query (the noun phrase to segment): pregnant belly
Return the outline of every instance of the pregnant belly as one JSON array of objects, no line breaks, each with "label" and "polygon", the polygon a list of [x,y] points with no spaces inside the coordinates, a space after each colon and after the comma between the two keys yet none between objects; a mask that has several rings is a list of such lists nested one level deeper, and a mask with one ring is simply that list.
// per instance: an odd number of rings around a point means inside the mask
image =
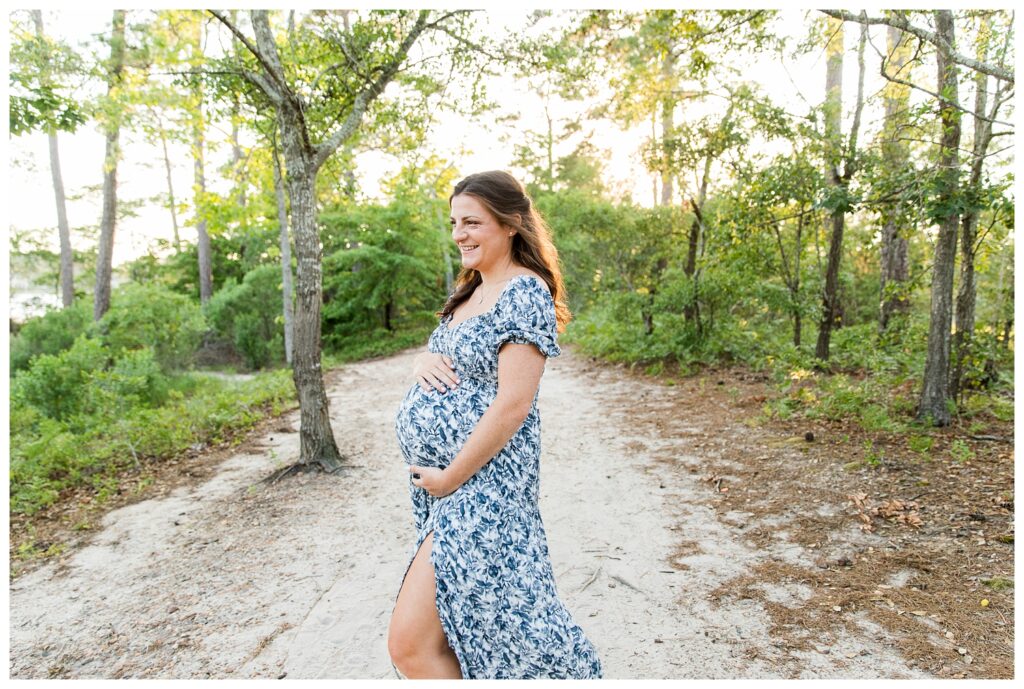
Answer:
[{"label": "pregnant belly", "polygon": [[395,420],[397,439],[406,463],[424,466],[447,466],[461,447],[492,399],[494,392],[489,390],[489,386],[473,384],[470,379],[465,379],[454,389],[444,394],[432,388],[424,392],[417,382],[411,386],[398,409]]}]

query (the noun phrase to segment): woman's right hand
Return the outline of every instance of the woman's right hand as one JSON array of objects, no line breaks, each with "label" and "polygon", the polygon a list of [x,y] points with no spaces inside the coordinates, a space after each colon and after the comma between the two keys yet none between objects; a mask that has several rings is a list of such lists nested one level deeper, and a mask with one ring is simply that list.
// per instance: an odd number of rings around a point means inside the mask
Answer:
[{"label": "woman's right hand", "polygon": [[431,387],[441,392],[445,392],[459,384],[459,377],[455,374],[452,360],[446,355],[430,352],[420,354],[416,357],[413,368],[413,375],[424,392],[430,391]]}]

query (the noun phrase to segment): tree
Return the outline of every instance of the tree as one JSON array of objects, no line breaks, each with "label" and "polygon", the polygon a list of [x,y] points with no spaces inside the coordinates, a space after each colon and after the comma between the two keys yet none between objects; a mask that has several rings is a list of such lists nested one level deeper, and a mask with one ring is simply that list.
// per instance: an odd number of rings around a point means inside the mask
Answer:
[{"label": "tree", "polygon": [[[983,175],[984,162],[993,136],[993,123],[999,113],[1000,108],[1010,96],[1006,91],[1007,82],[998,79],[990,106],[988,102],[988,75],[978,70],[975,74],[975,101],[973,111],[973,136],[970,171],[965,191],[967,197],[961,221],[962,237],[960,243],[960,277],[955,309],[955,329],[952,346],[954,359],[950,377],[950,396],[955,399],[959,397],[966,361],[971,354],[975,322],[976,289],[975,282],[975,260],[979,242],[977,234],[978,222],[982,209],[993,200],[985,193]],[[986,61],[994,38],[992,17],[988,15],[978,16],[977,58],[982,62]],[[1004,62],[1013,31],[1006,30],[999,62]]]},{"label": "tree", "polygon": [[693,122],[685,122],[676,128],[674,134],[648,154],[662,159],[660,166],[679,179],[693,179],[695,188],[680,184],[680,190],[686,199],[686,209],[692,213],[693,219],[688,228],[686,254],[683,271],[691,283],[690,298],[683,305],[683,315],[701,334],[705,327],[700,311],[701,277],[700,260],[705,254],[711,220],[706,208],[713,182],[726,156],[731,153],[736,155],[747,147],[755,133],[766,140],[791,134],[788,118],[751,85],[743,83],[736,86],[723,85],[726,101],[724,114],[719,117],[710,115]]},{"label": "tree", "polygon": [[[910,306],[907,281],[909,275],[908,242],[904,226],[909,204],[904,202],[901,194],[895,200],[883,205],[881,238],[879,332],[886,332],[893,314],[909,314]],[[885,113],[881,141],[882,158],[886,172],[897,179],[909,168],[909,147],[899,134],[907,119],[905,114],[909,104],[910,89],[906,84],[889,81],[883,91]],[[893,26],[888,26],[887,31],[888,62],[894,76],[899,75],[900,80],[907,80],[913,74],[910,59],[910,35]],[[888,68],[883,63],[883,74]]]},{"label": "tree", "polygon": [[[60,249],[60,275],[62,304],[64,308],[70,307],[74,300],[73,267],[73,258],[70,240],[70,230],[67,213],[65,192],[60,164],[59,148],[56,129],[51,128],[48,132],[48,139],[51,171],[57,212]],[[33,21],[40,44],[45,43],[45,37],[41,10],[32,10]],[[45,54],[42,58],[43,73],[47,86],[50,81],[49,59]]]},{"label": "tree", "polygon": [[931,294],[929,341],[923,385],[917,416],[921,422],[930,416],[934,425],[949,425],[951,414],[946,401],[950,399],[948,383],[952,298],[957,235],[959,220],[958,196],[960,179],[958,153],[961,137],[961,112],[959,108],[959,86],[956,63],[953,59],[955,48],[955,32],[952,12],[948,10],[935,10],[938,73],[936,82],[941,96],[939,111],[942,128],[937,177],[937,190],[934,214],[939,223],[939,232],[936,243]]},{"label": "tree", "polygon": [[[193,114],[191,125],[192,133],[192,150],[194,174],[193,188],[195,203],[200,299],[203,304],[208,302],[213,292],[212,258],[210,236],[207,224],[206,209],[205,147],[205,135],[206,123],[204,115],[204,94],[201,81],[197,80],[194,86],[193,103],[190,109]],[[204,22],[199,21],[194,24],[194,34],[190,43],[197,63],[204,52]]]},{"label": "tree", "polygon": [[[370,13],[366,21],[342,28],[332,21],[337,15],[320,11],[313,16],[320,21],[303,34],[290,24],[286,55],[291,58],[306,48],[311,63],[284,62],[267,11],[251,11],[250,16],[255,39],[248,37],[225,13],[210,11],[244,46],[250,57],[241,64],[224,64],[224,69],[240,75],[273,108],[280,131],[297,261],[297,300],[294,327],[293,375],[300,404],[300,461],[274,474],[272,481],[296,471],[318,469],[334,472],[344,467],[330,426],[328,402],[322,377],[321,352],[322,249],[318,238],[316,184],[319,170],[343,143],[355,137],[368,110],[404,67],[412,47],[426,30],[453,31],[446,21],[465,12],[447,12],[431,22],[429,10]],[[436,86],[424,76],[401,75],[407,82],[417,78],[421,89],[435,93]]]},{"label": "tree", "polygon": [[107,100],[102,125],[105,135],[105,144],[102,216],[101,220],[94,297],[94,320],[99,322],[110,306],[113,245],[117,218],[117,169],[120,156],[119,141],[121,114],[117,101],[120,95],[125,63],[125,10],[114,10],[110,43],[110,55],[107,67]]},{"label": "tree", "polygon": [[864,100],[863,89],[865,69],[864,53],[868,27],[862,24],[858,48],[858,85],[853,117],[845,150],[842,144],[841,126],[844,37],[842,22],[831,18],[829,27],[831,34],[827,48],[826,100],[824,109],[825,131],[826,177],[831,185],[823,205],[830,213],[831,230],[821,315],[816,346],[816,357],[823,361],[828,360],[831,331],[833,327],[841,322],[838,286],[846,214],[852,210],[854,203],[851,197],[850,183],[858,167],[857,143]]}]

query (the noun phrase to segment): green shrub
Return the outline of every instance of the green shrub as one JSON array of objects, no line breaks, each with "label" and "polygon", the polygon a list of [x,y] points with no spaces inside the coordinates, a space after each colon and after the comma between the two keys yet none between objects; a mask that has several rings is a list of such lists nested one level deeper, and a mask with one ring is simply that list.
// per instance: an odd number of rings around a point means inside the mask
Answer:
[{"label": "green shrub", "polygon": [[98,324],[98,331],[113,352],[151,347],[162,369],[166,372],[185,369],[199,345],[206,327],[201,308],[188,297],[160,286],[129,283],[118,288],[112,296],[111,307]]},{"label": "green shrub", "polygon": [[[231,432],[250,427],[267,413],[277,414],[296,397],[290,370],[284,369],[236,382],[189,372],[172,381],[161,382],[150,349],[129,354],[103,375],[94,375],[89,386],[91,403],[116,399],[115,388],[125,396],[114,414],[111,407],[89,410],[84,403],[75,423],[48,418],[35,408],[13,401],[11,415],[10,508],[12,513],[32,514],[57,500],[62,489],[78,485],[92,485],[100,501],[118,483],[117,472],[145,462],[167,458],[197,443],[219,443]],[[168,389],[162,407],[148,407],[138,403],[146,401],[142,380],[156,378],[155,387]]]},{"label": "green shrub", "polygon": [[92,322],[92,308],[87,300],[79,299],[71,307],[48,310],[44,315],[30,319],[23,324],[17,335],[12,337],[10,343],[10,363],[12,372],[27,369],[31,360],[41,354],[55,355],[71,347],[79,335],[87,332]]},{"label": "green shrub", "polygon": [[283,328],[279,318],[282,309],[281,270],[278,265],[266,265],[249,272],[240,284],[232,280],[214,295],[205,307],[206,318],[217,333],[232,342],[249,367],[256,369],[284,359]]},{"label": "green shrub", "polygon": [[151,407],[161,405],[167,396],[168,388],[167,379],[160,367],[151,348],[147,347],[142,349],[125,351],[114,363],[110,369],[93,371],[89,376],[85,393],[82,414],[86,416],[113,419],[119,418],[134,408],[142,406]]},{"label": "green shrub", "polygon": [[11,395],[12,409],[21,403],[37,408],[42,415],[58,421],[67,419],[83,411],[83,401],[87,392],[87,383],[92,372],[104,369],[109,359],[109,351],[99,339],[81,334],[69,349],[54,355],[43,354],[35,358],[28,370],[20,372],[12,382]]}]

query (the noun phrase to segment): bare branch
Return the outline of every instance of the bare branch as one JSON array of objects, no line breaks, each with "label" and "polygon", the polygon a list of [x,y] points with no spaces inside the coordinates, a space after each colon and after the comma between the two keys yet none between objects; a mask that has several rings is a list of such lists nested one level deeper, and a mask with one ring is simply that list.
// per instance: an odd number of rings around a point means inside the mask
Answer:
[{"label": "bare branch", "polygon": [[913,25],[902,15],[896,15],[885,17],[869,17],[856,14],[846,10],[819,10],[827,15],[838,19],[866,24],[893,26],[924,40],[939,48],[946,49],[952,61],[1010,83],[1014,83],[1014,73],[1012,69],[996,65],[990,65],[962,55],[954,51],[935,33]]},{"label": "bare branch", "polygon": [[[912,82],[889,75],[887,71],[887,55],[878,49],[869,37],[868,41],[881,59],[880,69],[880,73],[882,77],[891,82],[906,86],[921,91],[930,95],[940,101],[945,101],[941,94],[927,89]],[[993,119],[983,116],[980,118],[991,122],[1005,125],[1011,128],[1014,126],[1012,123]],[[949,104],[965,113],[975,115],[974,111],[966,108],[955,102]],[[914,60],[913,59],[907,62],[908,65]]]},{"label": "bare branch", "polygon": [[[858,48],[858,84],[857,97],[854,116],[849,135],[846,158],[844,162],[843,180],[847,181],[851,179],[855,169],[857,139],[859,131],[864,102],[864,83],[865,67],[864,54],[868,28],[867,24],[862,24]],[[862,11],[862,17],[867,15]]]},{"label": "bare branch", "polygon": [[679,58],[692,48],[692,43],[718,33],[724,33],[728,36],[745,24],[750,22],[761,15],[765,14],[765,10],[757,10],[741,16],[738,20],[728,26],[722,26],[730,19],[727,17],[721,17],[715,27],[709,29],[694,35],[688,35],[686,42],[682,43],[678,51],[672,51],[673,58]]}]

